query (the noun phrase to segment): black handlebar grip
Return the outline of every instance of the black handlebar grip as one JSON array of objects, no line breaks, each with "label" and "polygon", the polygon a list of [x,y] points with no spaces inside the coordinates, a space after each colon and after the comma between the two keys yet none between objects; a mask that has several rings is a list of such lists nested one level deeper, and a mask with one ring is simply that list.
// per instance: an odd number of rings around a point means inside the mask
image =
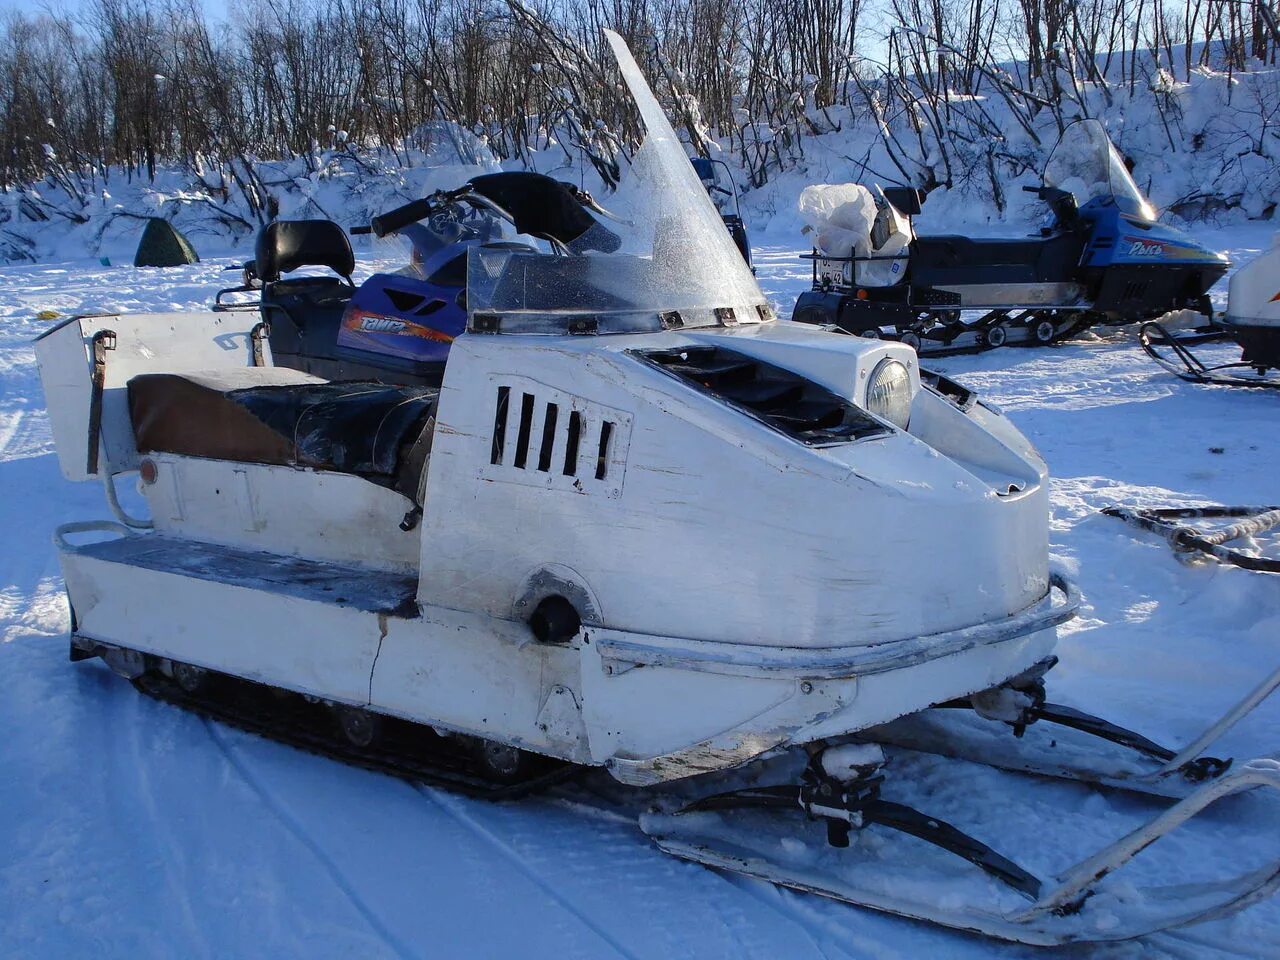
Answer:
[{"label": "black handlebar grip", "polygon": [[1036,194],[1040,194],[1043,188],[1042,186],[1031,186],[1023,185],[1021,191]]},{"label": "black handlebar grip", "polygon": [[431,204],[426,199],[418,199],[372,218],[370,227],[374,235],[381,238],[389,233],[393,233],[404,227],[417,222],[430,216],[433,209]]},{"label": "black handlebar grip", "polygon": [[349,234],[354,236],[361,235],[367,235],[372,233],[372,226],[364,225],[362,226],[354,226],[348,229]]}]

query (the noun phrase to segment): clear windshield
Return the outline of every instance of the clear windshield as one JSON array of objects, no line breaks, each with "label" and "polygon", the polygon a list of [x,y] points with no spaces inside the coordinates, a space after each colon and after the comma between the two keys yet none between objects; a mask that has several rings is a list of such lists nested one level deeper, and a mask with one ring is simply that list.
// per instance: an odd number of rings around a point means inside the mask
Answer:
[{"label": "clear windshield", "polygon": [[563,256],[507,249],[474,249],[470,255],[467,290],[472,329],[503,333],[638,332],[730,322],[757,322],[768,317],[767,303],[677,137],[621,37],[605,31],[644,125],[646,137],[616,192],[605,204],[627,223],[601,223],[622,240],[617,252]]},{"label": "clear windshield", "polygon": [[1137,186],[1100,122],[1094,119],[1073,121],[1064,131],[1045,168],[1044,185],[1072,193],[1079,208],[1097,197],[1112,197],[1123,211],[1152,221],[1156,219],[1155,211]]}]

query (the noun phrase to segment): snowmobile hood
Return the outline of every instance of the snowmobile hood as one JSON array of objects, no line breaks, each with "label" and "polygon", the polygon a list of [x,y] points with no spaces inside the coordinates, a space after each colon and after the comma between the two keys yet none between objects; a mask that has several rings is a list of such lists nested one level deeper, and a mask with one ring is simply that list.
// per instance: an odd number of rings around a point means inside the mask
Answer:
[{"label": "snowmobile hood", "polygon": [[756,323],[772,318],[772,312],[665,115],[620,36],[605,31],[645,129],[645,137],[609,206],[626,221],[611,226],[621,240],[617,251],[566,255],[504,249],[477,250],[470,258],[468,282],[469,328],[470,332],[563,335],[567,333],[645,333],[677,328]]}]

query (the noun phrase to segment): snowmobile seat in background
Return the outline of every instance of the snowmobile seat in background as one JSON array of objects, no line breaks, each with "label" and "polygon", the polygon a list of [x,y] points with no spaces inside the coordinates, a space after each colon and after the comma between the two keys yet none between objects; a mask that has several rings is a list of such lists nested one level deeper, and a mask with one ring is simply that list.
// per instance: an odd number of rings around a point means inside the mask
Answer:
[{"label": "snowmobile seat in background", "polygon": [[1068,233],[1051,238],[975,238],[958,235],[935,235],[917,236],[911,247],[911,273],[914,284],[936,286],[987,283],[1023,283],[1050,282],[1069,275],[1078,262],[1084,240],[1079,234]]},{"label": "snowmobile seat in background", "polygon": [[306,266],[320,266],[329,268],[349,282],[355,265],[354,253],[345,231],[337,224],[328,220],[301,220],[297,221],[274,221],[263,228],[257,237],[255,251],[255,269],[258,276],[265,284],[275,282],[285,274]]},{"label": "snowmobile seat in background", "polygon": [[276,367],[249,367],[205,372],[144,374],[130,379],[128,388],[130,414],[139,453],[162,452],[213,459],[304,467],[352,474],[400,491],[415,500],[423,458],[411,456],[434,411],[439,390],[364,382],[330,383],[292,369]]},{"label": "snowmobile seat in background", "polygon": [[[356,262],[348,236],[338,224],[326,219],[270,222],[260,231],[256,242],[254,269],[263,286],[260,307],[264,319],[272,326],[271,344],[276,363],[307,368],[306,357],[330,357],[337,341],[339,327],[354,290],[351,277]],[[306,266],[326,267],[340,276],[310,276],[282,279],[283,275]]]}]

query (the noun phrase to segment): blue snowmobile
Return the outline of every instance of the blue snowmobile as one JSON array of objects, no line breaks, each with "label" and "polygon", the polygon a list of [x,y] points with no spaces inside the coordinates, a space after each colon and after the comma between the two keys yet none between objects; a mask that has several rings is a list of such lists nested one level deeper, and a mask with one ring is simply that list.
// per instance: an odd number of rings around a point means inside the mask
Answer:
[{"label": "blue snowmobile", "polygon": [[[410,264],[393,272],[376,274],[357,287],[351,280],[356,258],[344,228],[329,220],[274,221],[259,231],[253,260],[243,264],[243,284],[217,293],[215,309],[259,309],[275,363],[331,380],[375,380],[397,384],[439,386],[451,343],[466,327],[467,256],[471,248],[535,250],[532,243],[503,239],[502,222],[511,224],[517,233],[546,243],[565,256],[581,255],[592,249],[609,254],[618,249],[621,240],[590,213],[611,217],[589,194],[568,183],[532,172],[509,172],[476,176],[454,190],[437,192],[372,218],[369,226],[351,228],[351,233],[406,237],[412,245]],[[259,292],[257,303],[232,303],[223,298],[241,292]],[[327,268],[335,275],[285,276],[308,266]]]},{"label": "blue snowmobile", "polygon": [[1099,122],[1091,119],[1069,124],[1050,157],[1040,186],[1024,187],[1051,207],[1053,222],[1036,236],[1008,239],[944,235],[916,236],[911,223],[926,195],[910,187],[876,191],[877,214],[869,236],[850,257],[813,252],[813,287],[799,297],[792,314],[795,321],[827,325],[863,337],[893,336],[927,355],[977,351],[1009,344],[1049,344],[1097,324],[1123,324],[1152,320],[1178,309],[1192,309],[1212,318],[1208,291],[1231,265],[1224,256],[1203,246],[1182,231],[1160,223]]}]

